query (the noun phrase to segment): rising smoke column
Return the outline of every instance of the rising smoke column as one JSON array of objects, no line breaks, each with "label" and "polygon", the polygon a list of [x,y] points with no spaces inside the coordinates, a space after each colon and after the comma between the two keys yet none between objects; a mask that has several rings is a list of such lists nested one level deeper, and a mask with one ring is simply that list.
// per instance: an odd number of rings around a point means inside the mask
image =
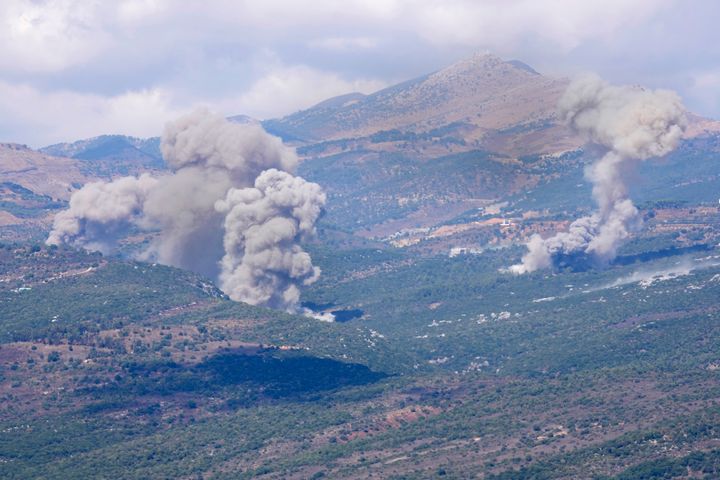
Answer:
[{"label": "rising smoke column", "polygon": [[[258,125],[233,123],[206,110],[198,110],[167,125],[161,141],[162,154],[171,172],[155,178],[145,174],[139,177],[123,177],[110,182],[91,182],[72,195],[69,209],[58,214],[46,244],[64,243],[108,253],[115,245],[115,239],[131,227],[157,233],[147,248],[136,256],[140,259],[185,268],[219,280],[233,299],[291,310],[297,309],[298,297],[296,283],[309,283],[319,272],[313,268],[309,256],[294,243],[307,237],[312,231],[325,197],[319,186],[290,175],[298,161],[294,150],[283,145],[280,139],[268,134]],[[292,261],[278,263],[276,258],[260,254],[253,259],[252,252],[260,251],[255,236],[236,230],[244,225],[255,228],[282,224],[296,220],[296,234],[284,237],[275,248],[268,248],[266,253],[283,252],[286,256],[292,253]],[[260,223],[229,221],[226,217],[234,214],[236,193],[247,189],[258,191],[269,200],[246,205],[247,210],[259,209],[254,215]],[[282,198],[278,198],[272,186],[258,181],[268,177],[282,176]],[[283,198],[298,198],[300,203],[288,210],[283,208]],[[231,272],[240,265],[253,265],[249,275]],[[246,236],[242,246],[229,241],[233,235]],[[266,276],[276,278],[275,282],[262,282],[265,267],[271,270]],[[239,284],[243,279],[253,283],[244,291]],[[232,267],[228,267],[238,255],[245,259]],[[215,208],[218,203],[229,208]],[[257,294],[260,287],[266,294]],[[270,209],[269,202],[277,204]],[[278,292],[269,291],[277,286]]]},{"label": "rising smoke column", "polygon": [[161,150],[165,161],[174,173],[160,179],[160,184],[150,192],[144,206],[144,220],[146,228],[161,231],[160,235],[141,256],[142,259],[185,268],[215,278],[219,273],[218,261],[223,256],[222,237],[223,216],[214,209],[216,200],[223,199],[230,188],[249,187],[264,169],[275,168],[293,172],[297,164],[295,151],[283,145],[280,139],[266,133],[258,124],[236,124],[206,110],[198,110],[166,125],[161,142]]},{"label": "rising smoke column", "polygon": [[591,141],[607,148],[608,152],[588,169],[586,176],[593,184],[593,197],[599,207],[594,214],[573,221],[567,232],[561,232],[545,240],[534,234],[527,245],[529,251],[522,259],[522,264],[510,266],[510,271],[520,274],[550,267],[559,256],[585,255],[601,262],[612,260],[623,241],[641,225],[638,211],[629,198],[625,179],[629,170],[639,161],[668,154],[677,146],[686,125],[685,110],[678,96],[673,92],[665,90],[647,90],[639,87],[611,86],[597,76],[589,75],[573,81],[559,102],[558,108],[560,116],[566,123]]},{"label": "rising smoke column", "polygon": [[274,169],[263,171],[255,181],[255,187],[229,190],[226,198],[215,203],[216,210],[225,214],[224,228],[225,232],[224,241],[225,254],[222,260],[222,271],[219,278],[221,288],[232,297],[249,303],[267,305],[274,308],[293,309],[299,302],[298,284],[306,285],[316,281],[321,271],[313,266],[309,254],[299,246],[299,242],[314,235],[316,222],[327,199],[319,185]]}]

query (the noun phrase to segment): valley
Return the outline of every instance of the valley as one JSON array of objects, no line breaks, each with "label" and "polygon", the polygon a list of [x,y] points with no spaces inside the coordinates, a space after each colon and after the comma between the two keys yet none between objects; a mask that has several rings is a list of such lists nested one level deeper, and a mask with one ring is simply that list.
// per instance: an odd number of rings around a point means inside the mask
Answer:
[{"label": "valley", "polygon": [[83,183],[143,172],[168,172],[159,159],[158,139],[106,136],[34,150],[11,144],[0,146],[0,464],[3,478],[369,478],[602,479],[717,478],[720,474],[720,261],[719,156],[718,122],[696,118],[673,154],[639,164],[629,190],[643,221],[613,261],[598,267],[569,262],[520,276],[506,270],[520,260],[532,233],[551,236],[594,207],[585,169],[601,155],[556,119],[555,106],[568,81],[546,77],[524,64],[479,54],[445,69],[368,95],[356,94],[335,98],[287,117],[263,122],[266,129],[298,148],[300,176],[322,186],[328,197],[313,237],[302,244],[322,272],[317,282],[301,286],[301,301],[316,314],[336,312],[336,322],[231,301],[209,278],[185,270],[132,259],[132,254],[152,239],[152,233],[131,231],[112,255],[44,243],[53,219]]}]

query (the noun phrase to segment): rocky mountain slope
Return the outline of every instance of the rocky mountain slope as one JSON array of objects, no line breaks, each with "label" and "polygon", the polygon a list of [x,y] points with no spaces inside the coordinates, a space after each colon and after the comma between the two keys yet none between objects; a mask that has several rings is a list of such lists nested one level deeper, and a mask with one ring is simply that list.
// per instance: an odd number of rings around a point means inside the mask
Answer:
[{"label": "rocky mountain slope", "polygon": [[16,239],[34,236],[47,227],[59,208],[63,208],[73,192],[83,184],[92,179],[83,169],[80,161],[67,158],[55,157],[35,151],[22,144],[0,144],[0,239]]},{"label": "rocky mountain slope", "polygon": [[546,152],[578,145],[577,139],[568,138],[568,132],[555,123],[555,106],[568,81],[544,76],[525,64],[515,61],[507,62],[493,55],[476,55],[435,72],[385,89],[370,95],[355,93],[327,100],[309,109],[295,113],[284,118],[265,122],[266,128],[282,136],[308,143],[365,137],[387,131],[394,132],[396,137],[403,133],[424,133],[437,138],[447,137],[461,140],[468,147],[485,149],[499,152],[542,148]]},{"label": "rocky mountain slope", "polygon": [[12,182],[32,191],[37,194],[49,196],[53,199],[67,200],[75,188],[85,182],[89,178],[82,172],[81,163],[76,160],[48,155],[33,150],[24,145],[14,144],[0,144],[0,183]]}]

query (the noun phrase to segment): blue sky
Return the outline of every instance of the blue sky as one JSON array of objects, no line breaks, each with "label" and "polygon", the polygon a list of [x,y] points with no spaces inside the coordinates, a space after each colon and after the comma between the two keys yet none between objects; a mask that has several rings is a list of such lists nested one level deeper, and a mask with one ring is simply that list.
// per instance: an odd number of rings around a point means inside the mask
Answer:
[{"label": "blue sky", "polygon": [[213,0],[3,0],[0,4],[0,141],[13,141],[38,146],[108,133],[120,133],[141,136],[157,135],[168,120],[201,104],[228,115],[245,114],[263,119],[287,114],[335,95],[355,91],[369,92],[440,68],[477,52],[490,52],[507,59],[521,59],[546,75],[567,76],[591,70],[613,82],[676,89],[693,112],[720,119],[720,37],[716,25],[720,15],[720,2],[713,0],[606,0],[597,3],[572,0],[284,0],[217,1]]}]

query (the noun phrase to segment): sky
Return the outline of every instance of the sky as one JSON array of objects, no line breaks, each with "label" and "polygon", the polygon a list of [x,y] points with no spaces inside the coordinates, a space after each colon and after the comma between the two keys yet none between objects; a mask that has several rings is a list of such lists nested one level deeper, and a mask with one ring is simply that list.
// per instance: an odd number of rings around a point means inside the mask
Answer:
[{"label": "sky", "polygon": [[160,134],[166,122],[201,105],[227,115],[245,114],[260,119],[283,116],[333,96],[354,91],[367,93],[441,68],[480,51],[523,61],[547,76],[571,76],[592,70],[613,83],[635,84],[676,90],[692,112],[720,119],[720,34],[716,24],[720,16],[720,2],[713,0],[607,0],[592,2],[570,0],[125,0],[1,0],[0,5],[0,142],[18,142],[34,147],[114,133],[144,137]]}]

